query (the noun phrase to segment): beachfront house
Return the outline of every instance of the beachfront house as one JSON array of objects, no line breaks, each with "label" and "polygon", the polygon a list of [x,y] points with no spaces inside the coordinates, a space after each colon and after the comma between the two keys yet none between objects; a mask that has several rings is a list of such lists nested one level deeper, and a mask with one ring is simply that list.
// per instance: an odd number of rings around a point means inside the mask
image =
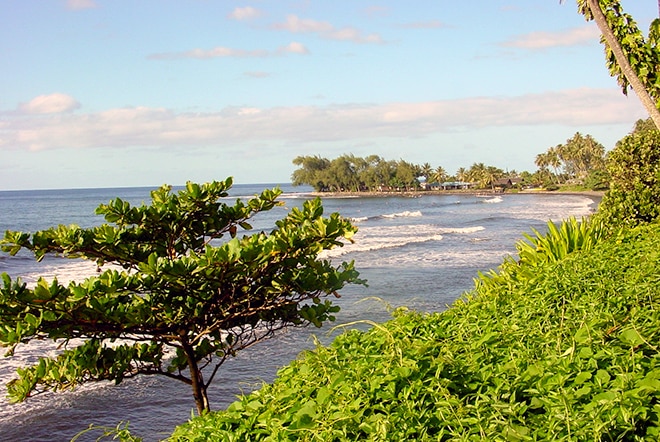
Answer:
[{"label": "beachfront house", "polygon": [[512,178],[502,178],[495,180],[491,183],[491,188],[498,189],[502,191],[515,187],[519,187],[522,183],[522,179],[518,177]]}]

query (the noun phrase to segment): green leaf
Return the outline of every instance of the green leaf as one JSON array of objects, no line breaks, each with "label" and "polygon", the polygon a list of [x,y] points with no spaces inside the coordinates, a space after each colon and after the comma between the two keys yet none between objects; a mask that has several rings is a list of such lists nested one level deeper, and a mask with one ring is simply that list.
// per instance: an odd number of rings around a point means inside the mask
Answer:
[{"label": "green leaf", "polygon": [[625,329],[620,333],[619,338],[625,343],[631,346],[635,347],[644,343],[645,341],[638,331],[634,329]]}]

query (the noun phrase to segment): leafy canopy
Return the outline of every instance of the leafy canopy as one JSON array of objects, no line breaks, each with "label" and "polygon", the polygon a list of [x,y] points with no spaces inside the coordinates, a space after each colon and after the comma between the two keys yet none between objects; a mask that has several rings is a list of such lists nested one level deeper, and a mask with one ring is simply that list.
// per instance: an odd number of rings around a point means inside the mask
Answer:
[{"label": "leafy canopy", "polygon": [[618,142],[614,149],[608,154],[607,163],[608,172],[611,176],[610,189],[603,198],[596,216],[615,226],[621,225],[630,227],[636,225],[657,221],[660,216],[660,132],[647,121],[637,121],[635,130]]},{"label": "leafy canopy", "polygon": [[[305,201],[301,208],[293,208],[271,231],[237,237],[238,228],[251,229],[250,218],[279,204],[280,189],[266,190],[248,201],[236,200],[232,206],[223,201],[233,181],[228,180],[203,184],[188,183],[183,190],[173,194],[168,185],[152,192],[152,204],[133,207],[119,198],[98,207],[96,213],[104,216],[106,223],[92,228],[62,225],[31,234],[7,231],[1,249],[13,255],[23,248],[31,250],[39,261],[47,254],[91,260],[99,264],[99,274],[67,285],[41,279],[32,287],[3,273],[0,292],[0,344],[8,347],[7,356],[35,338],[62,341],[64,350],[55,357],[41,357],[35,365],[18,370],[18,377],[7,386],[11,401],[20,401],[45,390],[60,391],[88,381],[112,380],[116,382],[141,374],[158,374],[190,384],[199,413],[209,410],[207,388],[224,359],[288,326],[320,325],[340,309],[321,297],[335,293],[349,283],[362,283],[351,261],[336,267],[317,256],[321,251],[342,245],[357,229],[336,213],[324,218],[320,199]],[[114,264],[104,270],[103,264]]]}]

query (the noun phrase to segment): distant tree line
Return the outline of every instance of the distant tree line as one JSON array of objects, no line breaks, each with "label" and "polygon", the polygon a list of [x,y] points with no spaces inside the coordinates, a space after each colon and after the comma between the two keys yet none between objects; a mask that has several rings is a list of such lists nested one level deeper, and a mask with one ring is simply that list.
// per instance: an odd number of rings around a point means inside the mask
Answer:
[{"label": "distant tree line", "polygon": [[492,186],[495,181],[506,176],[517,177],[517,172],[505,173],[502,169],[482,163],[475,163],[469,168],[460,168],[455,175],[449,175],[442,166],[432,167],[428,162],[420,165],[401,160],[386,160],[374,154],[363,158],[347,153],[332,160],[318,156],[297,156],[292,163],[300,167],[292,173],[292,184],[297,185],[310,184],[317,192],[402,191],[419,190],[423,188],[439,188],[451,182],[469,182],[481,188]]},{"label": "distant tree line", "polygon": [[547,184],[549,182],[557,185],[565,183],[582,184],[588,187],[597,189],[602,188],[607,188],[609,179],[605,168],[606,159],[605,148],[590,135],[585,136],[578,132],[573,137],[567,140],[565,144],[561,144],[549,148],[546,152],[538,154],[535,159],[535,163],[539,168],[538,174],[543,182]]},{"label": "distant tree line", "polygon": [[292,173],[292,184],[297,185],[310,185],[319,192],[405,191],[456,188],[462,185],[477,189],[514,186],[542,187],[552,189],[564,184],[582,185],[591,189],[606,189],[609,184],[609,177],[605,167],[605,148],[590,135],[584,136],[578,132],[564,144],[557,145],[536,156],[535,163],[539,168],[535,173],[526,172],[508,171],[480,162],[472,164],[469,168],[461,167],[452,176],[441,166],[432,167],[428,162],[420,165],[402,160],[387,160],[377,155],[358,157],[352,154],[345,154],[331,160],[320,156],[298,156],[292,161],[298,168]]}]

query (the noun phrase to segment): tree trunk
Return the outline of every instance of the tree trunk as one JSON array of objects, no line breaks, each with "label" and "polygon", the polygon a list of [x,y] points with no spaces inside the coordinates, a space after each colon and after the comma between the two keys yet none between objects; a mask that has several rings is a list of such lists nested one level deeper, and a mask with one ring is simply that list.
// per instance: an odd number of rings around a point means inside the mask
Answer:
[{"label": "tree trunk", "polygon": [[604,37],[607,43],[614,53],[616,60],[625,76],[652,119],[659,130],[660,128],[660,113],[655,103],[631,66],[627,57],[624,53],[620,44],[614,35],[601,8],[598,0],[587,0],[590,9],[596,23]]},{"label": "tree trunk", "polygon": [[183,337],[182,340],[182,347],[186,355],[190,372],[191,385],[194,399],[197,407],[198,414],[202,415],[210,411],[206,385],[204,383],[203,376],[195,358],[194,348],[187,343],[187,338]]}]

